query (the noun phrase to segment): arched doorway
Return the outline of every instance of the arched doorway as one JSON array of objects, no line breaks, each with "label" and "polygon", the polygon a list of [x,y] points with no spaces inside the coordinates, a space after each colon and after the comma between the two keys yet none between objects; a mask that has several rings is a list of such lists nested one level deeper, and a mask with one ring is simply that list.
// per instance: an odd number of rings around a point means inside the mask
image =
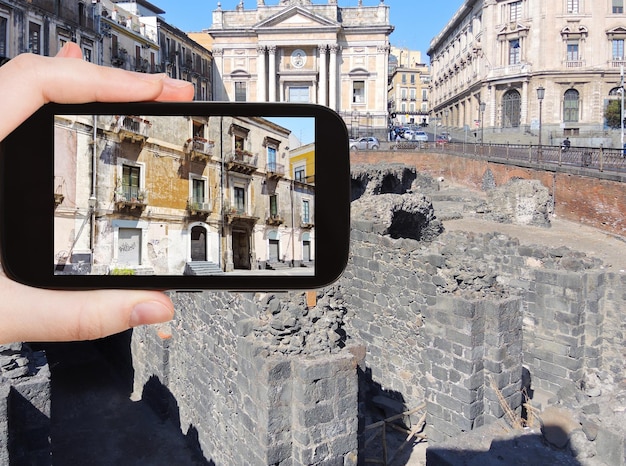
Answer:
[{"label": "arched doorway", "polygon": [[507,128],[515,128],[520,126],[521,118],[521,96],[517,90],[509,90],[503,95],[502,102],[502,127]]},{"label": "arched doorway", "polygon": [[191,228],[191,261],[207,261],[207,233],[206,228],[200,225],[197,225]]}]

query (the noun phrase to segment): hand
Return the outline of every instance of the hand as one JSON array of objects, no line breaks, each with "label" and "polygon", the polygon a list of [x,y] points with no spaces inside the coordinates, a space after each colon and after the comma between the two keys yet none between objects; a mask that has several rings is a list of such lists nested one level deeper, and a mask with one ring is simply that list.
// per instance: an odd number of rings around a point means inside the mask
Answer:
[{"label": "hand", "polygon": [[[171,79],[164,75],[143,74],[99,66],[83,61],[80,49],[76,44],[67,43],[55,58],[26,54],[18,56],[0,68],[0,101],[3,115],[0,119],[0,140],[7,135],[41,106],[49,102],[66,103],[146,101],[151,100],[169,100],[184,101],[193,99],[193,87],[191,83]],[[171,300],[161,292],[137,290],[55,291],[32,288],[13,282],[0,271],[0,344],[18,341],[67,341],[96,339],[126,330],[137,325],[164,322],[173,319],[174,309]]]}]

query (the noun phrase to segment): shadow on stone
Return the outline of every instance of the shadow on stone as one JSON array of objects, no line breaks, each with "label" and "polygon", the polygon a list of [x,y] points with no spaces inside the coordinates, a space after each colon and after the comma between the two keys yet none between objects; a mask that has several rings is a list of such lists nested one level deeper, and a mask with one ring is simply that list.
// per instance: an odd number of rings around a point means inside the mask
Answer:
[{"label": "shadow on stone", "polygon": [[391,464],[398,466],[408,464],[412,452],[412,448],[419,439],[413,438],[406,443],[407,434],[401,431],[409,431],[418,420],[419,414],[411,415],[402,415],[408,408],[405,403],[404,396],[399,392],[385,389],[378,383],[372,380],[371,370],[358,368],[359,386],[359,401],[358,405],[359,413],[359,455],[358,464],[374,463]]}]

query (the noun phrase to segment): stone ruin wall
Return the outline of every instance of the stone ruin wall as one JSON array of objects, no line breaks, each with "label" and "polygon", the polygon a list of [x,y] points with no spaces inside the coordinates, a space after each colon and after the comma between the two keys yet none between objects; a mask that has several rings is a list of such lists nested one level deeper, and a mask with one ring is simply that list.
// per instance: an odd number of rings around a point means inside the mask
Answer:
[{"label": "stone ruin wall", "polygon": [[[623,322],[618,313],[623,308],[626,277],[601,270],[598,262],[565,248],[547,251],[539,247],[521,246],[517,240],[494,234],[483,235],[446,233],[437,236],[438,225],[431,206],[409,190],[418,185],[435,185],[396,167],[394,177],[375,175],[379,187],[361,186],[372,181],[364,174],[353,190],[355,196],[382,195],[384,208],[377,212],[370,200],[363,203],[373,220],[359,215],[353,222],[350,259],[346,272],[335,284],[317,292],[318,305],[308,309],[301,294],[245,294],[211,293],[174,295],[178,308],[186,310],[184,316],[159,333],[150,328],[136,330],[133,343],[137,393],[144,391],[146,382],[156,375],[175,404],[183,433],[194,430],[205,455],[220,465],[245,461],[251,464],[303,464],[341,458],[357,458],[357,416],[363,416],[364,403],[356,411],[357,402],[383,395],[409,409],[427,400],[428,437],[435,443],[504,416],[495,388],[515,411],[521,412],[522,364],[528,368],[534,388],[554,394],[566,387],[580,386],[587,373],[608,372],[616,379],[624,376]],[[394,219],[405,224],[403,209],[430,221],[423,223],[428,241],[390,236]],[[258,444],[242,451],[242,440]]]},{"label": "stone ruin wall", "polygon": [[[434,444],[502,416],[495,387],[515,411],[520,411],[523,364],[529,369],[533,386],[554,394],[586,384],[592,376],[624,378],[626,324],[620,313],[625,307],[626,275],[605,272],[596,261],[564,248],[550,251],[524,246],[506,236],[442,233],[429,201],[416,192],[437,189],[436,182],[403,167],[386,168],[374,167],[356,176],[353,194],[372,215],[353,221],[350,261],[345,273],[335,284],[317,292],[317,302],[310,306],[302,293],[173,293],[177,309],[185,309],[171,324],[134,329],[132,347],[136,397],[143,397],[163,419],[173,422],[216,464],[325,464],[356,464],[359,450],[358,428],[371,400],[382,397],[396,401],[400,411],[427,401],[428,439]],[[415,239],[402,237],[408,227],[422,226]],[[383,198],[381,211],[367,197],[370,192]],[[10,397],[0,408],[10,412]]]}]

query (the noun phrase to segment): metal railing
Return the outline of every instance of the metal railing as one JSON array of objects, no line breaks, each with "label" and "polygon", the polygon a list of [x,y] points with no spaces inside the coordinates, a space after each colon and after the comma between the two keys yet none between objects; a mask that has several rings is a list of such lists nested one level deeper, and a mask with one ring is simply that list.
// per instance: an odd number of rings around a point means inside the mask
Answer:
[{"label": "metal railing", "polygon": [[565,148],[561,146],[517,145],[511,144],[447,143],[438,145],[430,144],[429,150],[443,151],[447,153],[468,154],[507,161],[555,165],[565,167],[582,167],[603,172],[610,171],[626,173],[626,154],[624,150],[600,147],[573,147]]},{"label": "metal railing", "polygon": [[380,150],[408,150],[447,153],[463,156],[467,155],[512,163],[551,165],[561,167],[576,167],[606,172],[626,173],[626,150],[612,148],[573,146],[566,148],[559,146],[510,144],[476,143],[453,142],[449,143],[441,142],[430,142],[403,141],[399,142],[382,142]]}]

